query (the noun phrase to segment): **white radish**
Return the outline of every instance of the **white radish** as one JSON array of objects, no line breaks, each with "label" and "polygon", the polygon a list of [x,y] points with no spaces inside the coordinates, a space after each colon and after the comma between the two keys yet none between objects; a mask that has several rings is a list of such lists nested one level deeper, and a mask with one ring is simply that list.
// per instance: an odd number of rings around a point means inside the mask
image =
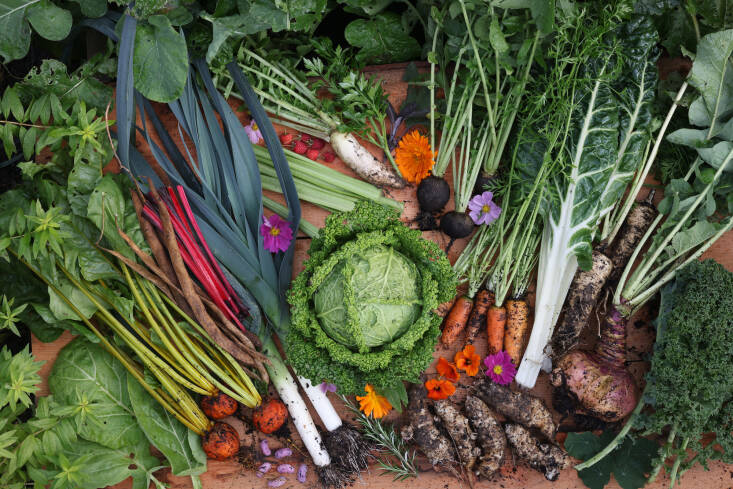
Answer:
[{"label": "white radish", "polygon": [[401,188],[405,187],[406,183],[393,169],[386,166],[376,158],[351,134],[334,131],[329,136],[330,143],[335,152],[343,162],[357,173],[361,177],[367,181],[377,186],[385,187]]}]

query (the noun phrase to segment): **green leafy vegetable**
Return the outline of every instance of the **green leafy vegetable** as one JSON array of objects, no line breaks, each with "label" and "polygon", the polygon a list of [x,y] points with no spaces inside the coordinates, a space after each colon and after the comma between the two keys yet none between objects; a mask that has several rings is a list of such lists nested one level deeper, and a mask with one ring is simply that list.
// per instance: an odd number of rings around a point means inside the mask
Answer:
[{"label": "green leafy vegetable", "polygon": [[[622,489],[638,489],[645,486],[647,481],[647,476],[653,468],[652,462],[656,458],[658,450],[658,444],[646,438],[626,438],[622,444],[614,450],[613,456],[609,457],[589,468],[579,471],[578,475],[586,486],[592,489],[601,489],[609,483],[612,473]],[[602,433],[600,437],[589,432],[579,433],[569,433],[564,445],[570,455],[580,460],[585,460],[589,459],[614,439],[614,433],[606,431]]]},{"label": "green leafy vegetable", "polygon": [[67,37],[72,27],[72,14],[67,10],[59,7],[49,0],[5,0],[0,6],[0,55],[5,63],[22,58],[26,55],[30,47],[31,33],[30,25],[43,38],[53,41],[59,41]]},{"label": "green leafy vegetable", "polygon": [[[439,304],[451,298],[455,290],[455,279],[445,255],[434,243],[424,240],[418,231],[409,229],[400,222],[396,212],[374,204],[360,203],[353,211],[333,214],[327,218],[326,226],[312,243],[304,270],[293,283],[289,299],[292,306],[292,328],[286,342],[287,357],[298,373],[316,383],[324,381],[335,383],[343,394],[359,392],[367,382],[381,389],[397,386],[402,380],[417,381],[419,374],[432,360],[432,351],[439,332],[440,318],[432,312]],[[380,296],[385,298],[384,304],[359,305],[358,300],[369,300]],[[380,327],[373,337],[367,323]],[[348,281],[340,292],[337,284],[342,280]],[[339,325],[336,316],[342,316],[346,322]]]},{"label": "green leafy vegetable", "polygon": [[346,28],[344,34],[347,41],[359,50],[356,56],[360,62],[372,64],[391,62],[409,61],[418,58],[420,54],[420,44],[406,32],[399,15],[389,12],[384,12],[375,15],[369,19],[359,19],[351,22]]},{"label": "green leafy vegetable", "polygon": [[155,15],[148,18],[146,23],[139,24],[135,36],[133,68],[135,87],[148,98],[155,101],[166,102],[176,99],[181,95],[188,75],[188,55],[185,39],[175,30],[166,16],[160,15]]}]

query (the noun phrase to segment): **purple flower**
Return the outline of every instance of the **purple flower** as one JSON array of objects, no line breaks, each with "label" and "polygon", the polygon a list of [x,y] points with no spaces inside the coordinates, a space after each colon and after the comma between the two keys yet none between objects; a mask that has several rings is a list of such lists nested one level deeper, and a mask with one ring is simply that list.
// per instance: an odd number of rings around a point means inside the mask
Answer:
[{"label": "purple flower", "polygon": [[506,385],[511,383],[517,372],[516,368],[507,352],[503,350],[495,354],[489,356],[484,359],[484,363],[487,368],[486,374],[497,384]]},{"label": "purple flower", "polygon": [[321,391],[325,394],[325,393],[330,392],[336,392],[338,387],[334,384],[325,382],[322,382],[319,386]]},{"label": "purple flower", "polygon": [[471,218],[476,225],[487,224],[487,225],[496,220],[501,214],[501,208],[492,201],[493,195],[492,191],[486,191],[481,194],[474,196],[469,202],[468,207],[471,211],[469,214]]},{"label": "purple flower", "polygon": [[253,118],[248,125],[244,127],[244,129],[248,136],[251,143],[255,144],[259,143],[262,139],[262,134]]},{"label": "purple flower", "polygon": [[274,253],[287,250],[293,238],[293,233],[288,222],[284,220],[277,215],[273,215],[268,218],[263,215],[263,223],[260,228],[260,232],[264,239],[264,248],[269,251]]}]

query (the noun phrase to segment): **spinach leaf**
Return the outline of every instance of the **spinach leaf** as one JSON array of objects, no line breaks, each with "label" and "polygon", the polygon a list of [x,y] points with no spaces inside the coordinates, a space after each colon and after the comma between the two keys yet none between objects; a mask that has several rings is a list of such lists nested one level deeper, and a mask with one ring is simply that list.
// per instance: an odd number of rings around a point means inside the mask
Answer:
[{"label": "spinach leaf", "polygon": [[[615,449],[611,456],[607,456],[591,467],[577,472],[579,476],[586,486],[592,489],[601,489],[610,482],[611,473],[623,489],[638,489],[646,485],[647,475],[652,469],[652,461],[657,455],[659,446],[654,442],[644,438],[627,437],[621,445]],[[615,434],[611,432],[605,432],[599,437],[589,432],[582,433],[569,433],[565,443],[565,448],[571,456],[581,460],[587,460],[604,448],[614,439]]]},{"label": "spinach leaf", "polygon": [[0,5],[0,55],[5,63],[22,58],[27,54],[30,46],[31,32],[30,25],[43,38],[54,41],[58,41],[66,38],[72,27],[72,17],[70,12],[57,6],[48,0],[5,0]]},{"label": "spinach leaf", "polygon": [[106,0],[71,0],[79,4],[82,14],[87,17],[93,18],[97,18],[103,16],[107,11],[107,4]]},{"label": "spinach leaf", "polygon": [[133,409],[139,425],[151,443],[164,454],[170,463],[173,474],[181,476],[188,475],[198,475],[206,471],[206,456],[201,447],[201,442],[198,436],[187,428],[157,403],[144,389],[137,380],[128,374],[127,381],[127,387]]},{"label": "spinach leaf", "polygon": [[359,61],[365,63],[381,63],[407,61],[417,58],[420,54],[420,46],[416,40],[410,36],[402,24],[400,16],[391,12],[382,12],[369,19],[358,19],[353,21],[346,27],[344,35],[348,43],[359,49],[356,56]]},{"label": "spinach leaf", "polygon": [[101,347],[84,340],[77,339],[62,349],[54,365],[48,380],[49,387],[58,401],[73,406],[81,392],[92,404],[91,409],[94,420],[88,419],[80,426],[79,435],[85,439],[115,449],[126,447],[137,446],[146,439],[138,423],[131,405],[127,387],[127,372],[123,366]]},{"label": "spinach leaf", "polygon": [[145,441],[133,447],[125,447],[114,449],[92,442],[84,440],[78,440],[64,449],[64,453],[70,460],[84,460],[81,486],[91,489],[113,486],[132,476],[133,489],[147,489],[150,481],[148,473],[160,467],[160,461],[150,454],[149,446]]},{"label": "spinach leaf", "polygon": [[188,69],[188,58],[186,40],[172,26],[170,21],[165,15],[153,15],[147,19],[147,22],[138,24],[134,42],[133,69],[135,88],[147,98],[159,102],[169,102],[179,98],[187,81]]}]

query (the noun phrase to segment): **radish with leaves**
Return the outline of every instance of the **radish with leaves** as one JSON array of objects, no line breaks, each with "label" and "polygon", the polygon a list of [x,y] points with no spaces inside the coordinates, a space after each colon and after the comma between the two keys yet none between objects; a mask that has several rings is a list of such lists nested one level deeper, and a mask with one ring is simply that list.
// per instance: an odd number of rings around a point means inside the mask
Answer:
[{"label": "radish with leaves", "polygon": [[[254,80],[254,91],[261,98],[264,109],[275,116],[275,122],[330,142],[334,151],[345,164],[370,183],[382,187],[403,188],[405,184],[394,161],[389,148],[387,128],[384,118],[387,110],[387,99],[379,82],[347,69],[348,63],[340,59],[348,54],[339,48],[323,52],[331,57],[326,64],[319,58],[309,59],[304,61],[308,76],[318,77],[318,81],[310,85],[303,73],[276,60],[267,54],[247,46],[245,41],[237,53],[237,65]],[[239,97],[236,91],[232,91],[235,84],[228,70],[223,68],[216,70],[216,83],[223,91],[225,96]],[[356,139],[354,132],[383,150],[392,167],[388,167],[378,160]],[[334,92],[334,100],[318,98],[317,92],[321,87]],[[347,100],[356,106],[342,112],[336,101]],[[325,66],[342,67],[337,72]]]}]

